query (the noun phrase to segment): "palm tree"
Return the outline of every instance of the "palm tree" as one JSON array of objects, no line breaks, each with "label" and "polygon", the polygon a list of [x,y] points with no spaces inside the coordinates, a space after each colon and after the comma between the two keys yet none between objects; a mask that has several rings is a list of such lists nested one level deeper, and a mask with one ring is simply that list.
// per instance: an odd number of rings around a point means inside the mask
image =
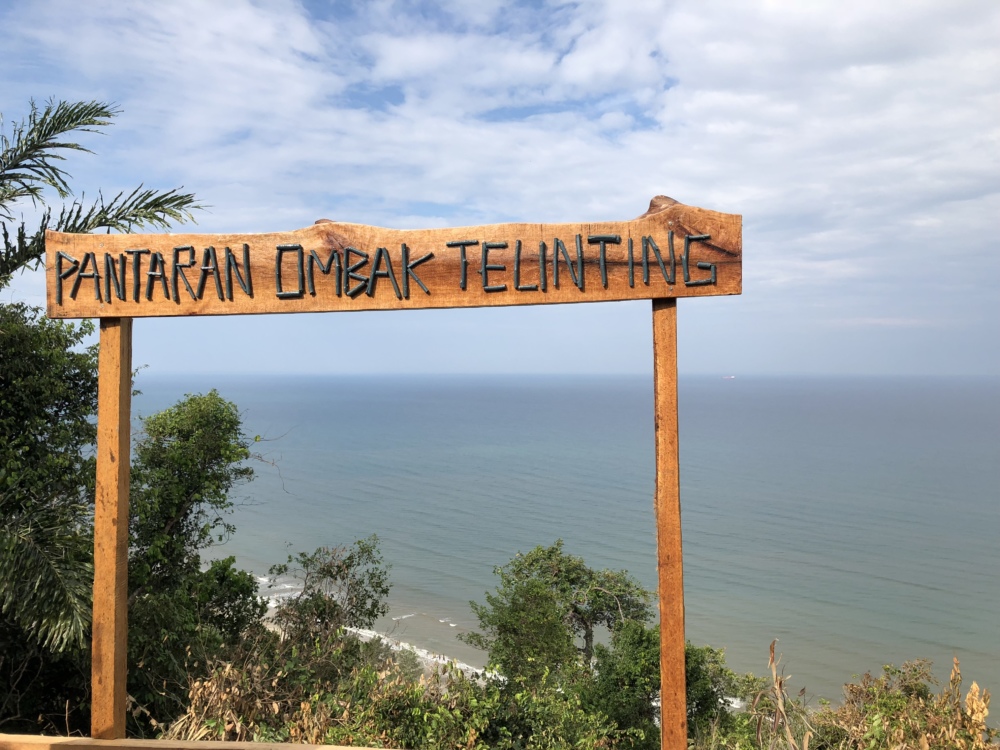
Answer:
[{"label": "palm tree", "polygon": [[[80,348],[92,324],[74,325],[45,319],[41,310],[19,303],[0,304],[0,615],[15,623],[35,645],[53,653],[84,644],[90,620],[92,568],[91,529],[93,416],[96,411],[96,347]],[[81,233],[99,230],[125,232],[147,227],[165,229],[173,222],[192,219],[192,211],[202,208],[189,193],[138,188],[106,200],[99,191],[97,200],[85,204],[83,196],[62,204],[55,219],[45,195],[53,190],[61,201],[71,198],[70,176],[61,166],[69,152],[90,150],[66,138],[72,133],[101,131],[120,111],[113,105],[101,102],[50,101],[41,108],[31,101],[29,117],[14,124],[8,137],[0,115],[0,290],[7,286],[16,271],[41,264],[46,229]],[[42,210],[38,228],[31,231],[13,216],[19,204]]]},{"label": "palm tree", "polygon": [[[70,102],[51,100],[41,109],[32,101],[28,118],[14,125],[10,137],[0,131],[0,221],[4,242],[0,255],[0,289],[8,283],[12,274],[18,269],[37,266],[44,252],[45,229],[86,234],[100,229],[123,232],[146,227],[165,229],[173,222],[193,220],[192,211],[204,207],[196,203],[193,195],[180,192],[176,189],[164,192],[138,187],[127,194],[123,190],[108,202],[99,192],[97,200],[86,206],[81,199],[62,207],[54,224],[44,196],[45,187],[55,190],[61,200],[72,196],[68,181],[70,175],[60,167],[67,151],[91,151],[77,143],[61,140],[66,134],[74,132],[98,132],[98,128],[107,127],[120,111],[110,104],[101,102]],[[11,239],[6,222],[13,221],[12,210],[16,203],[25,200],[45,208],[38,229],[29,234],[22,221]]]}]

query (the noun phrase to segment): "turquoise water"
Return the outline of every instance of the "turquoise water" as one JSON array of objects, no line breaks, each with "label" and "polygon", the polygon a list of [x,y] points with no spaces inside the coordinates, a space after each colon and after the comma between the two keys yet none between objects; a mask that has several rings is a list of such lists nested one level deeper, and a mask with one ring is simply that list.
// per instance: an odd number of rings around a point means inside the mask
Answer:
[{"label": "turquoise water", "polygon": [[[731,667],[764,673],[770,640],[777,638],[793,688],[835,700],[851,675],[918,657],[933,658],[939,678],[946,679],[953,655],[961,659],[966,679],[1000,690],[1000,558],[995,547],[1000,515],[1000,381],[952,380],[682,377],[680,395],[682,491],[687,634],[694,643],[725,647]],[[494,586],[492,569],[521,551],[559,539],[595,567],[626,568],[650,589],[656,585],[652,496],[654,483],[652,385],[648,377],[205,377],[139,378],[135,412],[147,415],[185,394],[215,388],[240,406],[248,435],[262,435],[257,480],[237,491],[236,536],[216,552],[236,555],[241,565],[260,575],[289,553],[378,533],[392,569],[391,612],[381,625],[401,639],[475,664],[483,656],[454,638],[475,625],[467,603]]]}]

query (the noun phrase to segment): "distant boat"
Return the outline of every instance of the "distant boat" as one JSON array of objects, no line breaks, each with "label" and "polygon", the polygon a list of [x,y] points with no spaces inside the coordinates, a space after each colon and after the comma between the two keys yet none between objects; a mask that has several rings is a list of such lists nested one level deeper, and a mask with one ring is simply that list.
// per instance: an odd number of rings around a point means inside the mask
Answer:
[{"label": "distant boat", "polygon": [[727,376],[722,376],[722,379],[731,380],[736,379],[736,376],[734,375],[725,375]]}]

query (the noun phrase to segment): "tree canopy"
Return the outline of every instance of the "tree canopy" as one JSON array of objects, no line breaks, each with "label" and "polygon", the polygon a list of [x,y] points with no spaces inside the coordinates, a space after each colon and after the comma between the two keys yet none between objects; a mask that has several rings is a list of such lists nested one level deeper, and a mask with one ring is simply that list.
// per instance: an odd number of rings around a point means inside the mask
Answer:
[{"label": "tree canopy", "polygon": [[[49,322],[39,310],[20,303],[0,304],[0,610],[47,650],[59,651],[83,645],[90,620],[90,522],[88,506],[92,504],[94,420],[97,388],[97,348],[84,343],[93,325]],[[0,129],[0,290],[6,286],[17,271],[38,266],[44,253],[44,232],[48,227],[71,232],[126,231],[141,227],[167,227],[173,221],[190,219],[199,206],[191,194],[137,188],[106,201],[98,190],[98,200],[87,203],[82,196],[61,207],[53,221],[49,193],[61,201],[74,195],[64,163],[71,153],[90,151],[72,138],[75,134],[101,132],[120,111],[113,105],[96,101],[69,102],[52,100],[40,107],[31,101],[28,117]],[[42,213],[37,225],[29,229],[23,220],[14,220],[18,210],[28,207]]]},{"label": "tree canopy", "polygon": [[[61,727],[87,712],[88,643],[92,601],[92,521],[94,474],[93,454],[97,392],[97,345],[87,343],[94,326],[47,320],[42,310],[20,302],[0,303],[0,682],[8,689],[0,697],[0,726],[34,725],[39,716],[58,714]],[[44,254],[44,230],[125,232],[145,227],[166,228],[174,221],[189,220],[199,206],[191,194],[138,187],[106,199],[99,189],[96,200],[75,197],[66,166],[70,155],[90,152],[75,136],[104,131],[119,111],[114,105],[96,101],[71,102],[52,100],[40,107],[31,101],[27,117],[0,127],[0,290],[6,288],[17,271],[38,267]],[[24,211],[36,217],[30,228],[23,217]]]},{"label": "tree canopy", "polygon": [[647,622],[651,617],[652,593],[646,590],[626,571],[596,570],[586,565],[583,558],[565,552],[562,539],[549,546],[539,546],[524,554],[520,553],[505,565],[493,569],[500,580],[495,592],[486,594],[486,604],[470,603],[482,631],[464,635],[466,642],[489,652],[491,664],[501,668],[507,674],[537,675],[540,663],[554,669],[568,662],[573,651],[583,665],[588,668],[594,655],[595,629],[602,626],[613,632],[626,622]]},{"label": "tree canopy", "polygon": [[96,406],[96,348],[81,346],[90,328],[48,320],[35,309],[22,304],[0,304],[0,609],[43,647],[57,652],[81,644],[91,619],[92,553],[89,532],[94,463],[87,448],[94,440],[93,414]]},{"label": "tree canopy", "polygon": [[143,433],[133,447],[130,495],[130,546],[129,563],[130,603],[148,589],[168,587],[178,578],[198,570],[199,551],[227,537],[235,530],[226,517],[234,505],[229,493],[236,486],[253,478],[253,469],[244,462],[250,457],[250,442],[243,433],[241,419],[236,406],[213,390],[203,395],[192,395],[143,421]]}]

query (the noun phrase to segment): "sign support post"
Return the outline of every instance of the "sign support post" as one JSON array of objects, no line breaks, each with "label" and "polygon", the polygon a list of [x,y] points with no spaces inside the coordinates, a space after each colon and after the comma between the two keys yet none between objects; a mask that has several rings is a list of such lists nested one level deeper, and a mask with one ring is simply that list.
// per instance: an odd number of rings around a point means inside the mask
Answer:
[{"label": "sign support post", "polygon": [[100,328],[98,405],[97,466],[94,529],[94,561],[91,736],[95,739],[124,739],[126,708],[128,522],[129,506],[132,319],[128,318],[102,318]]},{"label": "sign support post", "polygon": [[660,625],[661,722],[661,745],[664,750],[682,750],[687,747],[684,596],[683,583],[679,463],[677,376],[677,299],[654,299],[652,305],[656,478],[654,503],[657,534],[657,560]]}]

